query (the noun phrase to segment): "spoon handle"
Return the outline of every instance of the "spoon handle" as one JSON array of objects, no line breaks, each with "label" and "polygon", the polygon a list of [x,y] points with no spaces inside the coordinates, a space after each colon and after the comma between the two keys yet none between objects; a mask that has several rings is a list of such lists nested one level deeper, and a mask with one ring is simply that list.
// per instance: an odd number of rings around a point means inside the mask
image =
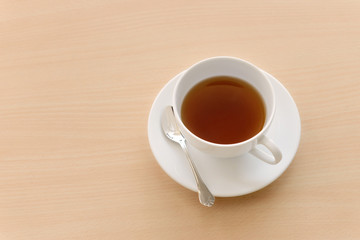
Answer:
[{"label": "spoon handle", "polygon": [[200,175],[197,170],[197,169],[188,152],[186,141],[184,138],[183,141],[178,142],[185,153],[185,154],[195,178],[198,190],[199,197],[200,203],[208,207],[210,207],[214,204],[215,200],[214,196],[212,194],[207,187],[203,181]]}]

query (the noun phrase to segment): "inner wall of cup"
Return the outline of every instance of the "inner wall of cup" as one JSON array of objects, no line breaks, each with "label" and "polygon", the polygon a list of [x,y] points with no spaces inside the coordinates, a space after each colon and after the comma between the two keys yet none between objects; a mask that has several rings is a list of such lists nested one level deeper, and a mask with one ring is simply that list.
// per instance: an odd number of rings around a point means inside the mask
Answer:
[{"label": "inner wall of cup", "polygon": [[208,78],[216,76],[229,76],[239,78],[249,83],[257,89],[263,99],[266,110],[266,117],[264,126],[271,120],[272,112],[274,109],[274,99],[271,85],[269,81],[261,70],[249,63],[237,59],[229,58],[215,58],[206,60],[194,65],[188,70],[184,74],[180,79],[177,85],[175,95],[175,110],[181,119],[181,105],[186,95],[192,87],[193,87],[198,83]]}]

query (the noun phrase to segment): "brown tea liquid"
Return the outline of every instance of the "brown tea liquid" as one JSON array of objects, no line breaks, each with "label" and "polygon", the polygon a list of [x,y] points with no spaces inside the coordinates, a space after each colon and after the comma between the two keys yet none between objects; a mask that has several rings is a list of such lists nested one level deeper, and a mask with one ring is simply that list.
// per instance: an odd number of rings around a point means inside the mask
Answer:
[{"label": "brown tea liquid", "polygon": [[181,118],[186,127],[193,133],[199,137],[210,142],[222,144],[228,144],[237,143],[248,139],[260,132],[263,127],[265,120],[265,108],[262,98],[255,88],[241,79],[225,76],[219,76],[208,78],[194,86],[185,97],[181,110]]}]

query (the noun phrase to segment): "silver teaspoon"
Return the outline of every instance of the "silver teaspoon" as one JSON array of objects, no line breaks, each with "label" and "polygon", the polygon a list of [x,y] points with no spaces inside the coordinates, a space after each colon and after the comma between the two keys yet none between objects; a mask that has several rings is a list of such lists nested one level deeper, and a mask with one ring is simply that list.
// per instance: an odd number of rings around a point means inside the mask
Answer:
[{"label": "silver teaspoon", "polygon": [[186,139],[184,137],[181,133],[176,122],[172,106],[168,106],[163,113],[161,119],[161,124],[164,132],[167,137],[171,140],[179,144],[184,152],[186,156],[192,170],[197,185],[200,203],[208,207],[210,207],[214,204],[215,200],[214,196],[212,194],[207,187],[200,176],[197,170],[195,165],[189,155],[186,143]]}]

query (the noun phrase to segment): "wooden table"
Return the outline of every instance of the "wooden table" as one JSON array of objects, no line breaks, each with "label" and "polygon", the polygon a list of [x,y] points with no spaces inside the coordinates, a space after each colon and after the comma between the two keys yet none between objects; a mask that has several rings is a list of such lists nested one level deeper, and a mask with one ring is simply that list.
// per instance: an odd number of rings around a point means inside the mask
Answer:
[{"label": "wooden table", "polygon": [[[360,93],[360,2],[355,0],[338,1],[137,1],[8,1],[0,2],[0,208],[0,240],[118,239],[360,239],[360,156],[359,151]],[[298,105],[302,122],[301,143],[294,161],[283,175],[268,187],[247,196],[228,198],[217,198],[214,208],[205,208],[198,203],[197,194],[178,185],[163,172],[152,155],[147,138],[147,120],[152,102],[162,87],[175,75],[201,59],[219,55],[229,55],[249,60],[277,77],[291,93]]]}]

